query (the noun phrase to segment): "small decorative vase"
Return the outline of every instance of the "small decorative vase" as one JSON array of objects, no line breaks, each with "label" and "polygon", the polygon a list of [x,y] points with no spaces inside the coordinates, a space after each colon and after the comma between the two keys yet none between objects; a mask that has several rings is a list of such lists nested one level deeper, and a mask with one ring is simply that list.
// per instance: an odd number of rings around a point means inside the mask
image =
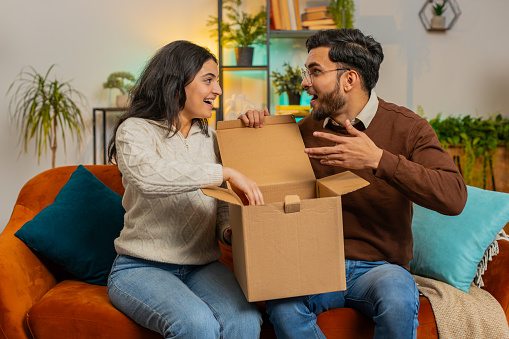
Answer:
[{"label": "small decorative vase", "polygon": [[129,106],[129,96],[124,94],[120,95],[117,95],[116,100],[116,107],[125,108]]},{"label": "small decorative vase", "polygon": [[443,16],[434,15],[431,19],[430,26],[431,24],[431,29],[443,30],[446,29],[445,20],[446,18]]},{"label": "small decorative vase", "polygon": [[237,66],[252,66],[253,55],[254,51],[254,47],[235,47],[235,54]]},{"label": "small decorative vase", "polygon": [[293,92],[287,91],[288,98],[289,100],[289,104],[292,105],[300,105],[301,98],[301,94],[298,94]]}]

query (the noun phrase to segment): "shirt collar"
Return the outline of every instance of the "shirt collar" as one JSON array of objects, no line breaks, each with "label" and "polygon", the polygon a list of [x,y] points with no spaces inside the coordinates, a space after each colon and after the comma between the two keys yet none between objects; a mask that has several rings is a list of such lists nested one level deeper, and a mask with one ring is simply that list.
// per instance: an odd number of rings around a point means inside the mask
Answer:
[{"label": "shirt collar", "polygon": [[[365,128],[369,128],[368,127],[375,115],[378,109],[379,101],[377,96],[374,90],[371,90],[370,97],[367,103],[358,115],[350,122],[354,125],[360,121],[364,124]],[[324,121],[323,125],[324,129],[330,120],[332,124],[337,126],[341,125],[329,117],[327,117]]]}]

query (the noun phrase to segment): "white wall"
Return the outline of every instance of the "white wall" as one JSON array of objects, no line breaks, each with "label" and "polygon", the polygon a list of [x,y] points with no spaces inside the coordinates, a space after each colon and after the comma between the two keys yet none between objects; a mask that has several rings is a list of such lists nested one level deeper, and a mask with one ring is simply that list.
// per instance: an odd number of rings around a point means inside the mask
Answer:
[{"label": "white wall", "polygon": [[457,1],[461,7],[462,13],[452,30],[442,33],[430,33],[425,31],[416,15],[425,1],[407,1],[391,0],[375,6],[376,1],[358,1],[357,26],[367,33],[376,37],[384,46],[385,60],[382,65],[378,93],[382,97],[415,109],[420,104],[428,116],[434,116],[439,112],[456,115],[476,115],[476,109],[481,116],[497,111],[509,117],[509,48],[505,36],[509,31],[509,23],[504,15],[509,9],[509,2],[502,0],[490,0],[486,1],[468,0]]},{"label": "white wall", "polygon": [[[417,14],[424,4],[424,0],[415,1],[393,0],[356,0],[355,26],[366,34],[371,35],[383,45],[385,57],[381,67],[380,79],[375,90],[380,97],[415,110],[418,105],[422,106],[427,116],[432,118],[441,111],[445,115],[476,115],[485,116],[490,113],[500,112],[509,117],[509,45],[505,36],[509,31],[509,24],[504,15],[509,9],[509,2],[504,0],[459,0],[462,13],[451,31],[443,32],[426,32]],[[293,64],[303,64],[306,58],[305,40],[301,39],[277,40],[277,46],[271,50],[271,64],[278,68],[285,61],[289,61]],[[278,103],[280,98],[276,95],[270,99]],[[449,8],[445,13],[449,15],[453,13]],[[307,2],[301,0],[301,8]]]},{"label": "white wall", "polygon": [[[0,231],[6,225],[18,193],[24,183],[36,174],[51,167],[51,156],[42,157],[39,166],[31,144],[30,153],[19,155],[18,131],[11,123],[8,110],[9,98],[5,94],[9,86],[23,66],[32,65],[40,72],[45,72],[51,64],[56,63],[55,73],[62,80],[73,79],[72,84],[87,96],[90,103],[82,108],[88,128],[82,147],[68,141],[66,156],[61,146],[57,156],[57,166],[92,163],[92,135],[91,130],[92,108],[112,105],[116,93],[102,89],[102,83],[112,71],[128,71],[137,74],[156,50],[172,40],[184,39],[208,46],[214,54],[218,49],[205,24],[209,14],[216,15],[217,3],[212,0],[146,0],[71,1],[55,0],[1,0],[0,5],[0,146]],[[483,114],[498,111],[509,117],[509,46],[506,41],[509,23],[505,16],[509,11],[509,2],[502,0],[461,0],[460,5],[463,12],[453,29],[444,33],[429,33],[424,30],[417,15],[424,1],[392,0],[356,0],[356,26],[382,43],[386,55],[376,93],[383,98],[414,109],[421,104],[429,117],[441,111],[445,114]],[[304,62],[306,53],[293,53],[302,46],[302,41],[288,43],[295,47],[291,56]],[[278,56],[274,61],[282,62],[286,56]]]},{"label": "white wall", "polygon": [[112,106],[117,92],[103,89],[102,84],[110,73],[116,71],[129,71],[138,75],[146,62],[157,49],[174,40],[180,39],[191,40],[198,44],[209,46],[213,53],[217,53],[216,43],[209,36],[209,29],[205,24],[209,14],[217,14],[217,2],[209,0],[178,1],[174,0],[98,0],[76,1],[52,0],[0,0],[0,232],[8,222],[18,193],[25,182],[38,173],[51,168],[51,154],[42,157],[39,166],[32,146],[28,154],[20,154],[21,146],[18,142],[19,131],[12,125],[8,108],[10,97],[4,94],[23,66],[31,65],[44,74],[51,64],[57,64],[54,70],[59,79],[68,80],[89,99],[88,105],[81,108],[87,127],[87,133],[81,148],[69,141],[66,156],[61,145],[56,158],[56,166],[92,163],[92,108]]}]

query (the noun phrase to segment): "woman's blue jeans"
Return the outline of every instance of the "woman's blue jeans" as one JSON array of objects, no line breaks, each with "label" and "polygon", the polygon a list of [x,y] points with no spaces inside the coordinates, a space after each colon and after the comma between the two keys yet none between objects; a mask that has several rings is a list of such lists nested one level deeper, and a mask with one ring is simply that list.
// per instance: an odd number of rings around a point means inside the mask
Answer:
[{"label": "woman's blue jeans", "polygon": [[166,338],[194,338],[198,339],[213,338],[259,338],[262,319],[256,304],[247,301],[231,270],[225,265],[217,261],[206,265],[180,265],[161,263],[120,255],[115,260],[108,282],[108,296],[114,306],[139,324],[161,334]]},{"label": "woman's blue jeans", "polygon": [[330,309],[347,307],[359,310],[363,314],[373,319],[375,323],[375,333],[374,338],[395,339],[407,339],[416,338],[416,329],[418,325],[419,294],[415,281],[409,272],[400,266],[391,264],[384,261],[373,262],[345,260],[346,269],[347,289],[344,291],[267,301],[266,306],[271,321],[274,325],[278,339],[289,338],[298,339],[325,338],[316,322],[316,315]]}]

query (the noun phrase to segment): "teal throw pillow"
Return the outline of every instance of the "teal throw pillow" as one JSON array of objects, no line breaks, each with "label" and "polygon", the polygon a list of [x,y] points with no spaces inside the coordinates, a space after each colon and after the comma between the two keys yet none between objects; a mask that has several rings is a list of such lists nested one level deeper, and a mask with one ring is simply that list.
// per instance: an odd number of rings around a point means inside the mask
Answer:
[{"label": "teal throw pillow", "polygon": [[123,218],[125,211],[122,205],[122,197],[105,185],[81,164],[56,196],[54,203],[46,207],[30,221],[25,224],[14,234],[28,246],[78,278],[88,283],[99,285],[106,285],[109,272],[116,255],[114,247],[114,239],[118,237],[123,226]]},{"label": "teal throw pillow", "polygon": [[468,197],[466,205],[462,213],[457,216],[446,216],[419,206],[415,204],[412,226],[414,240],[413,253],[414,257],[410,264],[411,273],[441,281],[449,284],[467,293],[477,271],[477,267],[483,256],[485,251],[496,237],[498,233],[509,221],[509,194],[505,193],[485,190],[473,187],[467,185]]}]

